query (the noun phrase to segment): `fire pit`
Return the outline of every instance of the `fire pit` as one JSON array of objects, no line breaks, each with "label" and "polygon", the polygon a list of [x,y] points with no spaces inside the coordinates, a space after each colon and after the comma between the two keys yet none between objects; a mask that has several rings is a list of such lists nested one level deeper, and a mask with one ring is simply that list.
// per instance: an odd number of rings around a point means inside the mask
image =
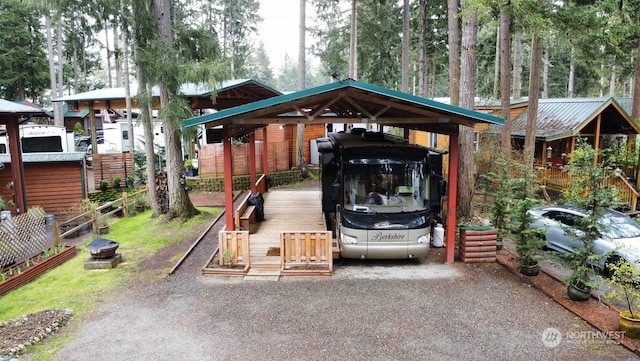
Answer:
[{"label": "fire pit", "polygon": [[116,255],[116,251],[119,247],[119,243],[114,241],[98,237],[91,242],[86,248],[92,256],[93,258],[102,259],[113,257]]}]

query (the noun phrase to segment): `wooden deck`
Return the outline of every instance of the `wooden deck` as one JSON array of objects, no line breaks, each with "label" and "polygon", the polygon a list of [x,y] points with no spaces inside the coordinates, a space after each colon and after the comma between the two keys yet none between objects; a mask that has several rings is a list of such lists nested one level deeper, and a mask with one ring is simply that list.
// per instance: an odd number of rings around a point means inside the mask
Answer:
[{"label": "wooden deck", "polygon": [[236,227],[235,231],[220,231],[218,248],[202,270],[203,274],[244,276],[249,277],[276,279],[283,275],[332,275],[333,254],[331,232],[327,231],[321,204],[321,193],[316,190],[273,190],[262,194],[264,199],[264,221],[250,223],[248,230]]},{"label": "wooden deck", "polygon": [[[265,221],[251,224],[249,240],[250,248],[251,268],[250,272],[259,273],[266,269],[279,270],[281,265],[279,252],[281,232],[286,231],[327,231],[321,204],[321,193],[317,191],[297,190],[272,190],[263,194],[264,200]],[[267,255],[271,248],[271,255]]]}]

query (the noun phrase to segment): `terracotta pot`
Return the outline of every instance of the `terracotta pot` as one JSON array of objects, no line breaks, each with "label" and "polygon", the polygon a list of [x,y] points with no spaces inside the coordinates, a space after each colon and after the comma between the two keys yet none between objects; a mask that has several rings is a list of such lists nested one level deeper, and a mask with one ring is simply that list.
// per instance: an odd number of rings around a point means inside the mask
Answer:
[{"label": "terracotta pot", "polygon": [[[622,311],[618,314],[620,315],[619,324],[620,330],[625,332],[625,337],[640,338],[640,319],[632,318],[630,316],[630,311]],[[640,317],[640,313],[637,314],[636,317]]]},{"label": "terracotta pot", "polygon": [[567,287],[567,294],[569,298],[570,299],[574,301],[586,301],[590,299],[591,295],[591,288],[587,287],[586,288],[582,288],[572,284]]}]

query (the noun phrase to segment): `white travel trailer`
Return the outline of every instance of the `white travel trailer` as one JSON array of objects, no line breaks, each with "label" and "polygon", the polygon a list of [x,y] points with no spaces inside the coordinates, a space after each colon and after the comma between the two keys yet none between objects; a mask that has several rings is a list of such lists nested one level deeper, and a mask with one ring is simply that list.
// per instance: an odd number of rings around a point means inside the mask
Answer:
[{"label": "white travel trailer", "polygon": [[[23,153],[36,153],[59,152],[75,152],[75,145],[73,132],[67,132],[65,127],[52,125],[30,124],[20,125],[20,136]],[[8,142],[8,138],[6,134],[6,130],[4,130],[4,135],[0,136],[0,154],[7,154],[9,151]]]}]

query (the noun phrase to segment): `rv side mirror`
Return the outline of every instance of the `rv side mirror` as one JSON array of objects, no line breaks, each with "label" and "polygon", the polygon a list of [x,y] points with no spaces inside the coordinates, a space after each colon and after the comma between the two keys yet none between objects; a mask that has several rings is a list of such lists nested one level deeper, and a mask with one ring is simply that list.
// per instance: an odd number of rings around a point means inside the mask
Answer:
[{"label": "rv side mirror", "polygon": [[340,183],[333,183],[332,186],[332,199],[337,201],[338,200],[340,199]]}]

